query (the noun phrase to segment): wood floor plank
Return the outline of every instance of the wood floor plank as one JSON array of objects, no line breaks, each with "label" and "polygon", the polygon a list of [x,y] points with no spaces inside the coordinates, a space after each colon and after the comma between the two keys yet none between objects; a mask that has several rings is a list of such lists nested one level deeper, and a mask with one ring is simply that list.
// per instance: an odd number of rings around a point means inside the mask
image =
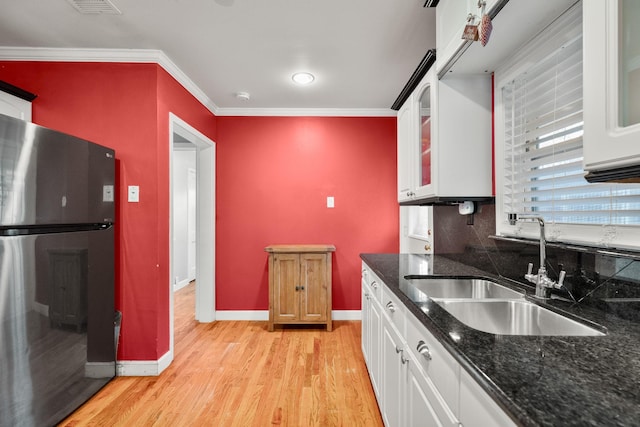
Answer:
[{"label": "wood floor plank", "polygon": [[286,326],[268,333],[267,322],[228,321],[200,324],[193,319],[196,286],[192,283],[175,294],[175,350],[173,363],[158,377],[119,377],[113,380],[89,401],[59,425],[64,427],[99,426],[280,426],[383,426],[361,351],[360,321],[336,321],[332,332],[311,326]]}]

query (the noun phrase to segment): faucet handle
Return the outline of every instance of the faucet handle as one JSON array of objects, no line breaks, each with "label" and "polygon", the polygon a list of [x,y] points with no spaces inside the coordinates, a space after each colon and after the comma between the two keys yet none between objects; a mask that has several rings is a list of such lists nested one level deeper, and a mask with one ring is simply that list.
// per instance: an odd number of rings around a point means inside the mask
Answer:
[{"label": "faucet handle", "polygon": [[533,268],[533,263],[528,263],[528,267],[527,274],[530,275],[532,274]]},{"label": "faucet handle", "polygon": [[558,284],[561,288],[563,285],[563,283],[566,275],[566,271],[565,270],[561,270],[563,271],[560,271],[558,280]]}]

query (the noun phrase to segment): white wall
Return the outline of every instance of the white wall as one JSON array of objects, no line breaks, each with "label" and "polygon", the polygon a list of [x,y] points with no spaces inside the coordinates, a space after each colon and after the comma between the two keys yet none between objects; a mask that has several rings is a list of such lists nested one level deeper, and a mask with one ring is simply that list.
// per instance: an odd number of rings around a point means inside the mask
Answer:
[{"label": "white wall", "polygon": [[189,235],[188,231],[189,215],[188,181],[189,169],[196,170],[196,154],[195,147],[192,149],[173,149],[173,156],[172,170],[173,180],[173,213],[173,278],[174,288],[178,288],[185,285],[195,278],[189,268]]}]

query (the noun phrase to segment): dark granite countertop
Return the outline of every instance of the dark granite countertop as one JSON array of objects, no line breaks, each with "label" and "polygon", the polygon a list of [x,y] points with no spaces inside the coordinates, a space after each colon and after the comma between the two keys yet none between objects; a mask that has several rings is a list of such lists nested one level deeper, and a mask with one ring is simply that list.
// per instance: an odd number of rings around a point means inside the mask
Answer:
[{"label": "dark granite countertop", "polygon": [[[507,286],[533,293],[533,288],[524,284],[519,284],[441,256],[405,254],[362,254],[361,258],[445,347],[461,365],[511,417],[517,424],[527,426],[640,426],[640,323],[618,316],[620,306],[610,310],[606,307],[572,303],[558,299],[543,303],[596,323],[607,328],[607,336],[517,336],[489,334],[467,327],[435,303],[428,301],[428,314],[403,293],[402,288],[407,286],[405,275],[482,276],[492,278]],[[629,309],[638,312],[638,302],[629,302]],[[455,341],[449,336],[452,331],[461,338]]]}]

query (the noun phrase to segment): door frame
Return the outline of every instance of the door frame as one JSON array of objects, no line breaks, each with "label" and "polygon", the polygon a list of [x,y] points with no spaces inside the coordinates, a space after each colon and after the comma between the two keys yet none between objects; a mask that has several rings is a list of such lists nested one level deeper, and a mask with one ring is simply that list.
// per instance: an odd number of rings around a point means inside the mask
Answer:
[{"label": "door frame", "polygon": [[[194,144],[196,148],[196,231],[197,235],[196,244],[196,271],[195,320],[204,323],[214,321],[216,317],[215,306],[215,171],[216,143],[173,113],[169,113],[169,173],[170,181],[173,174],[173,159],[174,133]],[[174,295],[172,279],[173,275],[173,226],[172,209],[169,208],[169,222],[170,226],[169,235],[170,248],[169,253],[169,280],[167,284],[170,295],[170,353],[173,360],[174,342]],[[173,186],[170,182],[170,206],[173,207]]]}]

